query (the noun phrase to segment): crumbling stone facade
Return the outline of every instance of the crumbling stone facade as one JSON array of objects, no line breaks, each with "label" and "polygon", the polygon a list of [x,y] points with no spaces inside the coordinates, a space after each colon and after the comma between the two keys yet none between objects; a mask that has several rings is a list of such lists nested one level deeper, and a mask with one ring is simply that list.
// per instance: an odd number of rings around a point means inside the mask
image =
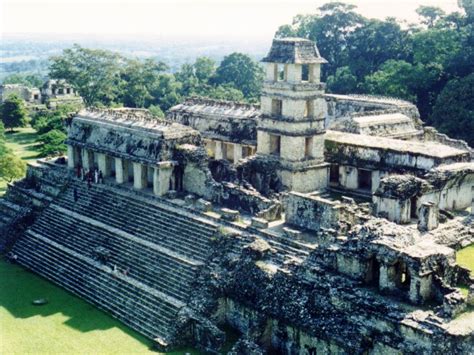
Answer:
[{"label": "crumbling stone facade", "polygon": [[[68,156],[30,165],[27,178],[9,186],[7,198],[0,203],[2,245],[18,262],[107,311],[151,339],[163,350],[184,344],[217,353],[226,340],[226,326],[241,334],[230,354],[312,354],[323,353],[392,354],[471,354],[474,348],[474,279],[470,271],[456,263],[456,251],[474,243],[473,208],[474,171],[471,148],[461,141],[452,140],[422,125],[413,104],[391,99],[325,94],[319,67],[325,62],[312,42],[301,39],[277,39],[264,60],[267,73],[260,106],[192,98],[170,109],[165,120],[156,120],[146,110],[130,109],[99,110],[90,108],[77,113],[68,126]],[[83,170],[100,170],[105,180],[93,185],[80,180]]]}]

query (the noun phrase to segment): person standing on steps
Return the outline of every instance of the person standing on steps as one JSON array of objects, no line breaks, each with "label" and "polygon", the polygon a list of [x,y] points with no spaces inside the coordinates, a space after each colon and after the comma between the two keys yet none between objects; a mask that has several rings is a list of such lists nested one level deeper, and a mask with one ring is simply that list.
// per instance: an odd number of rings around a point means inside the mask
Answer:
[{"label": "person standing on steps", "polygon": [[101,184],[103,184],[104,180],[103,179],[103,174],[101,170],[99,170],[98,177],[98,182]]},{"label": "person standing on steps", "polygon": [[90,169],[89,172],[87,174],[87,178],[88,188],[90,189],[92,186],[92,179],[93,179],[92,175],[92,171]]},{"label": "person standing on steps", "polygon": [[94,168],[94,183],[96,183],[96,185],[99,181],[99,173],[97,168]]}]

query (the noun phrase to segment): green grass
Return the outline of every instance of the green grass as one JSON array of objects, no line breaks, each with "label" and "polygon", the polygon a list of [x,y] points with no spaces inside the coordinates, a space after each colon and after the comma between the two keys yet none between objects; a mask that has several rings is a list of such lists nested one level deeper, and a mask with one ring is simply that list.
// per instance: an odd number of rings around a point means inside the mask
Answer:
[{"label": "green grass", "polygon": [[[38,135],[34,129],[30,127],[26,127],[24,128],[17,128],[11,133],[8,129],[5,134],[6,140],[6,146],[12,150],[14,154],[20,157],[26,161],[34,161],[40,157],[39,152],[39,146],[36,142]],[[7,186],[7,182],[3,180],[0,180],[0,196],[4,194]]]},{"label": "green grass", "polygon": [[[130,329],[110,316],[77,297],[19,266],[0,260],[0,354],[101,354],[160,354],[150,350],[151,342],[136,332]],[[45,298],[50,302],[42,306],[32,305],[32,301],[40,298]],[[197,352],[190,349],[185,349],[169,354],[183,354],[187,352],[197,355]]]},{"label": "green grass", "polygon": [[460,265],[470,270],[471,274],[474,274],[474,244],[471,245],[457,251],[456,256],[456,262]]},{"label": "green grass", "polygon": [[[459,265],[464,267],[470,270],[471,275],[473,275],[474,273],[474,244],[473,244],[457,251],[456,256],[456,261]],[[459,285],[460,290],[463,295],[466,296],[468,295],[468,287],[464,285]]]}]

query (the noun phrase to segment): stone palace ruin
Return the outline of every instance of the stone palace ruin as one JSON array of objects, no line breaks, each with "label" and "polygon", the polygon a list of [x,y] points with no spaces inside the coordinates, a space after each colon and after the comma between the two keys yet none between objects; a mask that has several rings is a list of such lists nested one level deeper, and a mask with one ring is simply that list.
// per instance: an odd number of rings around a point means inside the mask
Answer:
[{"label": "stone palace ruin", "polygon": [[[456,264],[456,251],[474,243],[473,211],[474,162],[473,151],[465,142],[451,139],[430,127],[424,127],[413,104],[393,99],[326,94],[319,70],[325,62],[313,42],[302,39],[276,39],[263,62],[266,68],[260,106],[198,98],[191,98],[169,110],[165,120],[156,120],[145,109],[84,109],[73,117],[68,128],[68,157],[31,163],[26,178],[11,185],[0,205],[3,249],[22,265],[101,308],[155,342],[158,348],[166,350],[185,344],[217,353],[226,340],[228,326],[241,334],[231,354],[320,354],[353,352],[359,354],[472,354],[474,347],[474,279],[468,270]],[[103,183],[83,181],[85,172],[94,169],[100,171]]]}]

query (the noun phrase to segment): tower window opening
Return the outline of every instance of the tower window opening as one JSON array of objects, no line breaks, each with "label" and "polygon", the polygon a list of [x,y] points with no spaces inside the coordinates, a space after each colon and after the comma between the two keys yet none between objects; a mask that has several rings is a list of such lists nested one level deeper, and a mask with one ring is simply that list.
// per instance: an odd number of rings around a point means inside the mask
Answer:
[{"label": "tower window opening", "polygon": [[282,115],[282,100],[274,99],[272,101],[272,115],[278,117]]},{"label": "tower window opening", "polygon": [[278,76],[277,77],[277,81],[286,81],[287,79],[287,65],[283,64],[278,64],[277,67],[277,72]]},{"label": "tower window opening", "polygon": [[270,153],[276,155],[280,155],[281,145],[281,137],[277,135],[270,135]]},{"label": "tower window opening", "polygon": [[307,64],[303,64],[302,67],[302,75],[301,80],[304,82],[308,82],[309,80],[309,75],[310,77],[309,70],[309,65]]},{"label": "tower window opening", "polygon": [[306,100],[305,105],[304,117],[306,118],[310,118],[314,116],[314,101],[312,100]]},{"label": "tower window opening", "polygon": [[313,157],[313,137],[306,137],[305,140],[305,158],[309,158]]},{"label": "tower window opening", "polygon": [[339,165],[335,164],[331,164],[330,169],[330,183],[334,185],[338,185],[340,180],[339,169]]}]

